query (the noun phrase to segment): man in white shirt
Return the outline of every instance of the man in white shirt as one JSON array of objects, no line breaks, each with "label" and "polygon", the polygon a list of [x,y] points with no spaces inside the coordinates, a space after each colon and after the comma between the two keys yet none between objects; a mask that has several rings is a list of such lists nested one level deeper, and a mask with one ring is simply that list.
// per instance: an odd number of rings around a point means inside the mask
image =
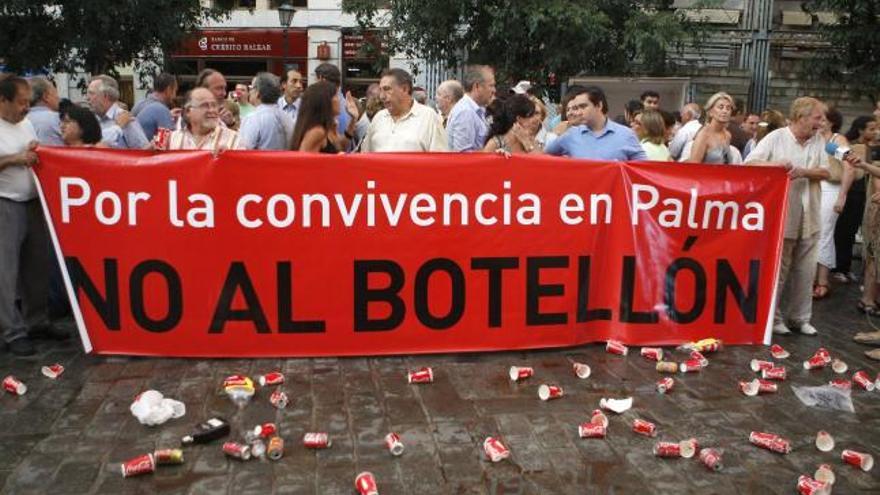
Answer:
[{"label": "man in white shirt", "polygon": [[795,100],[791,107],[789,125],[771,132],[758,143],[747,159],[746,164],[785,166],[788,170],[791,181],[786,209],[784,238],[780,268],[776,291],[777,295],[773,332],[777,334],[790,334],[789,326],[806,335],[814,335],[818,332],[810,323],[812,312],[812,285],[817,267],[818,239],[821,227],[820,203],[821,199],[820,181],[830,178],[828,157],[825,151],[825,141],[819,132],[823,124],[825,107],[818,99],[802,97]]},{"label": "man in white shirt", "polygon": [[379,84],[380,98],[385,108],[374,116],[362,145],[362,152],[405,152],[448,151],[446,134],[437,112],[426,106],[420,104],[412,99],[412,78],[406,71],[397,68],[384,71]]},{"label": "man in white shirt", "polygon": [[[32,355],[36,352],[27,332],[45,331],[49,328],[48,303],[49,260],[47,231],[35,185],[29,168],[37,163],[38,159],[34,150],[38,144],[33,125],[26,118],[32,93],[27,81],[14,75],[0,75],[0,330],[5,344],[13,354],[21,356]],[[21,299],[21,310],[15,305],[18,295]]]},{"label": "man in white shirt", "polygon": [[495,97],[496,87],[494,72],[489,66],[469,66],[465,71],[463,84],[466,93],[455,105],[449,113],[446,128],[449,138],[449,150],[460,152],[471,151],[482,151],[485,144],[489,126],[486,120],[486,108]]},{"label": "man in white shirt", "polygon": [[290,115],[279,108],[277,103],[281,94],[280,81],[276,75],[266,72],[261,72],[254,77],[251,88],[251,101],[257,108],[246,118],[242,122],[240,133],[241,144],[247,149],[266,150],[289,150],[294,128],[294,123]]},{"label": "man in white shirt", "polygon": [[687,143],[694,140],[695,136],[702,126],[700,120],[702,112],[700,106],[696,103],[688,103],[681,108],[681,121],[683,125],[676,133],[669,145],[669,151],[674,161],[679,159]]},{"label": "man in white shirt", "polygon": [[295,128],[300,102],[300,97],[304,90],[303,79],[302,74],[297,70],[288,70],[286,80],[282,85],[283,95],[276,101],[279,108],[290,115],[293,121]]}]

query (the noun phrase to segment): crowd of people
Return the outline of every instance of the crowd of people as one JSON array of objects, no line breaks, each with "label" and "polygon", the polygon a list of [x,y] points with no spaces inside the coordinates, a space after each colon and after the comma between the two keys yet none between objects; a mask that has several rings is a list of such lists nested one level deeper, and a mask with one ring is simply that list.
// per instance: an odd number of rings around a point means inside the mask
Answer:
[{"label": "crowd of people", "polygon": [[[528,80],[499,91],[492,67],[480,65],[466,67],[461,81],[449,79],[438,86],[433,102],[404,69],[388,69],[360,100],[342,91],[341,74],[336,65],[324,63],[315,68],[315,82],[307,87],[302,73],[292,69],[281,78],[265,71],[254,75],[250,85],[236,84],[230,92],[224,74],[210,68],[199,73],[194,87],[180,100],[178,78],[167,73],[154,77],[152,92],[129,111],[121,100],[118,82],[105,74],[92,77],[83,105],[60,99],[52,81],[42,76],[25,79],[10,74],[0,75],[0,326],[6,346],[16,355],[34,354],[32,338],[67,338],[49,318],[65,312],[65,299],[29,168],[37,163],[36,146],[79,146],[166,150],[287,150],[321,153],[383,152],[481,152],[509,154],[544,154],[596,160],[624,160],[785,167],[791,180],[773,332],[816,335],[811,319],[813,299],[827,297],[832,283],[856,283],[859,279],[851,270],[856,234],[861,231],[864,258],[863,292],[855,308],[871,317],[880,315],[876,283],[880,280],[880,166],[872,165],[872,150],[880,149],[880,102],[873,114],[856,118],[844,134],[841,113],[813,97],[801,97],[793,102],[787,116],[771,108],[759,114],[746,112],[743,102],[719,91],[704,103],[689,102],[676,111],[665,110],[659,92],[647,91],[625,105],[622,115],[612,118],[604,91],[596,86],[570,86],[558,107],[535,95]],[[880,331],[858,334],[855,340],[880,346]],[[827,142],[851,152],[837,157],[826,152]],[[867,353],[880,361],[880,348]]]}]

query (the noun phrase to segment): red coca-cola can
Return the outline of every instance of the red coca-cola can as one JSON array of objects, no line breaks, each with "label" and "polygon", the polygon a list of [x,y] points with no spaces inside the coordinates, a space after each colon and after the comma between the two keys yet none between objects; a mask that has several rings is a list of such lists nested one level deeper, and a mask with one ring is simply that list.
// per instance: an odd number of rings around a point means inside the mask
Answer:
[{"label": "red coca-cola can", "polygon": [[154,472],[156,468],[156,462],[153,454],[145,454],[125,462],[121,466],[121,472],[124,478]]},{"label": "red coca-cola can", "polygon": [[770,348],[771,355],[775,359],[787,359],[790,355],[788,351],[787,351],[781,346],[777,344],[773,344]]},{"label": "red coca-cola can", "polygon": [[759,393],[776,393],[778,390],[778,385],[775,383],[767,380],[761,379],[757,379],[759,387]]},{"label": "red coca-cola can", "polygon": [[655,437],[657,433],[655,424],[641,419],[634,419],[632,426],[632,431],[638,434],[645,436],[651,437]]},{"label": "red coca-cola can", "polygon": [[722,456],[720,452],[711,448],[707,448],[700,451],[699,458],[702,464],[708,469],[714,471],[720,471],[723,467]]},{"label": "red coca-cola can", "polygon": [[816,356],[820,356],[826,363],[830,363],[832,360],[832,358],[828,350],[820,347],[815,353],[814,355]]},{"label": "red coca-cola can", "polygon": [[590,422],[594,424],[599,424],[606,428],[608,427],[609,423],[608,417],[604,413],[601,409],[595,409],[592,413]]},{"label": "red coca-cola can", "polygon": [[606,428],[605,424],[589,422],[587,423],[583,423],[578,426],[578,433],[581,438],[605,438],[606,434]]},{"label": "red coca-cola can", "polygon": [[509,376],[512,381],[519,381],[530,377],[534,375],[534,369],[531,367],[527,367],[511,366],[509,370]]},{"label": "red coca-cola can", "polygon": [[749,439],[752,444],[781,454],[788,454],[791,450],[790,442],[787,440],[777,435],[771,433],[757,432],[752,431],[750,434]]},{"label": "red coca-cola can", "polygon": [[153,140],[154,147],[158,150],[167,150],[169,146],[172,131],[169,129],[159,127],[156,131]]},{"label": "red coca-cola can", "polygon": [[801,475],[798,479],[797,488],[799,495],[826,495],[830,494],[830,487],[827,483],[819,481],[805,475]]},{"label": "red coca-cola can", "polygon": [[254,428],[253,432],[256,437],[264,438],[268,438],[275,435],[277,431],[277,428],[275,424],[270,422],[267,422]]},{"label": "red coca-cola can", "polygon": [[857,467],[865,471],[870,471],[873,466],[873,457],[869,454],[847,449],[842,452],[841,457],[844,462],[852,466]]},{"label": "red coca-cola can", "polygon": [[509,457],[510,452],[499,439],[492,437],[487,437],[482,445],[485,453],[491,462],[498,462]]},{"label": "red coca-cola can", "polygon": [[282,409],[286,408],[289,403],[289,399],[286,393],[281,390],[274,390],[270,396],[270,402],[275,408]]},{"label": "red coca-cola can", "polygon": [[787,371],[785,367],[780,366],[762,370],[762,378],[766,380],[773,380],[784,381],[787,376]]},{"label": "red coca-cola can", "polygon": [[666,377],[656,382],[656,389],[659,394],[664,394],[670,391],[674,388],[675,382],[673,378],[669,377]]},{"label": "red coca-cola can", "polygon": [[707,367],[709,363],[708,359],[700,352],[695,350],[690,353],[690,359],[699,362],[702,367]]},{"label": "red coca-cola can", "polygon": [[363,472],[358,474],[355,480],[355,485],[356,489],[360,495],[379,495],[374,475],[369,472]]},{"label": "red coca-cola can", "polygon": [[680,364],[680,370],[682,373],[695,372],[699,371],[704,367],[700,361],[692,359],[690,359]]},{"label": "red coca-cola can", "polygon": [[556,399],[563,397],[564,391],[561,387],[556,385],[551,385],[543,384],[539,387],[538,392],[539,397],[542,401],[546,401]]},{"label": "red coca-cola can", "polygon": [[319,449],[328,448],[332,446],[332,442],[327,433],[321,432],[307,432],[303,438],[303,445],[308,448]]},{"label": "red coca-cola can", "polygon": [[284,383],[284,375],[279,372],[271,372],[264,375],[258,376],[258,381],[261,386],[278,385]]},{"label": "red coca-cola can", "polygon": [[818,355],[814,355],[808,360],[803,362],[804,369],[809,370],[818,369],[826,367],[828,363],[822,356]]},{"label": "red coca-cola can", "polygon": [[608,353],[625,356],[628,354],[628,347],[621,342],[614,340],[608,340],[606,346],[606,350]]},{"label": "red coca-cola can", "polygon": [[829,381],[829,385],[844,390],[848,390],[852,388],[852,381],[848,379],[842,378],[834,379]]},{"label": "red coca-cola can", "polygon": [[410,371],[407,376],[409,384],[420,383],[433,383],[433,370],[429,367],[423,367],[418,370],[414,371]]},{"label": "red coca-cola can", "polygon": [[60,364],[55,364],[47,366],[43,366],[41,369],[42,374],[47,377],[51,379],[55,379],[59,376],[64,372],[64,367]]},{"label": "red coca-cola can", "polygon": [[658,362],[662,360],[663,354],[662,348],[650,347],[642,347],[640,351],[641,356],[649,360]]},{"label": "red coca-cola can", "polygon": [[222,450],[227,456],[239,459],[245,461],[250,459],[252,455],[250,446],[235,442],[227,442],[222,445]]},{"label": "red coca-cola can", "polygon": [[654,455],[660,457],[681,457],[681,444],[674,442],[659,442],[654,445],[653,450]]},{"label": "red coca-cola can", "polygon": [[[863,389],[867,391],[872,391],[875,389],[875,385],[866,372],[862,370],[863,371],[859,371],[853,375],[853,381]],[[4,380],[4,385],[6,383]]]},{"label": "red coca-cola can", "polygon": [[404,450],[404,445],[401,440],[398,434],[391,432],[386,435],[384,439],[386,447],[390,452],[394,456],[399,456],[403,454]]},{"label": "red coca-cola can", "polygon": [[712,342],[706,343],[700,345],[694,349],[704,353],[711,353],[720,350],[722,346],[721,342],[716,340]]},{"label": "red coca-cola can", "polygon": [[754,359],[752,359],[750,363],[750,367],[752,371],[757,372],[762,371],[767,369],[771,369],[775,367],[774,363],[769,361]]},{"label": "red coca-cola can", "polygon": [[9,375],[4,378],[3,383],[3,388],[8,392],[15,395],[24,395],[27,391],[27,386],[22,382],[12,375]]}]

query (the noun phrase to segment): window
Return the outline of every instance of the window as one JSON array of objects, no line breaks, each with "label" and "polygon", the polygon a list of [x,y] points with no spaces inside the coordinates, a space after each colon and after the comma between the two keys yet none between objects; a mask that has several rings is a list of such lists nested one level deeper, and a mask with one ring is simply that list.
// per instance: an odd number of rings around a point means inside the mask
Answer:
[{"label": "window", "polygon": [[228,9],[254,9],[256,6],[256,0],[215,0],[214,3],[217,7]]},{"label": "window", "polygon": [[269,4],[269,8],[273,10],[277,10],[280,5],[287,3],[292,6],[298,8],[307,8],[308,0],[270,0]]}]

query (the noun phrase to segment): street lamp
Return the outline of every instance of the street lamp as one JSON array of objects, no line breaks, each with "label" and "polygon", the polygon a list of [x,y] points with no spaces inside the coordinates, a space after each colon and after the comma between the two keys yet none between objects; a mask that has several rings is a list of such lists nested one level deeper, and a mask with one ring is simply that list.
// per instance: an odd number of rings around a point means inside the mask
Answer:
[{"label": "street lamp", "polygon": [[285,3],[278,7],[279,20],[280,24],[283,28],[283,57],[282,62],[283,70],[286,71],[286,61],[288,54],[288,30],[292,22],[295,12],[295,8],[287,3]]}]

